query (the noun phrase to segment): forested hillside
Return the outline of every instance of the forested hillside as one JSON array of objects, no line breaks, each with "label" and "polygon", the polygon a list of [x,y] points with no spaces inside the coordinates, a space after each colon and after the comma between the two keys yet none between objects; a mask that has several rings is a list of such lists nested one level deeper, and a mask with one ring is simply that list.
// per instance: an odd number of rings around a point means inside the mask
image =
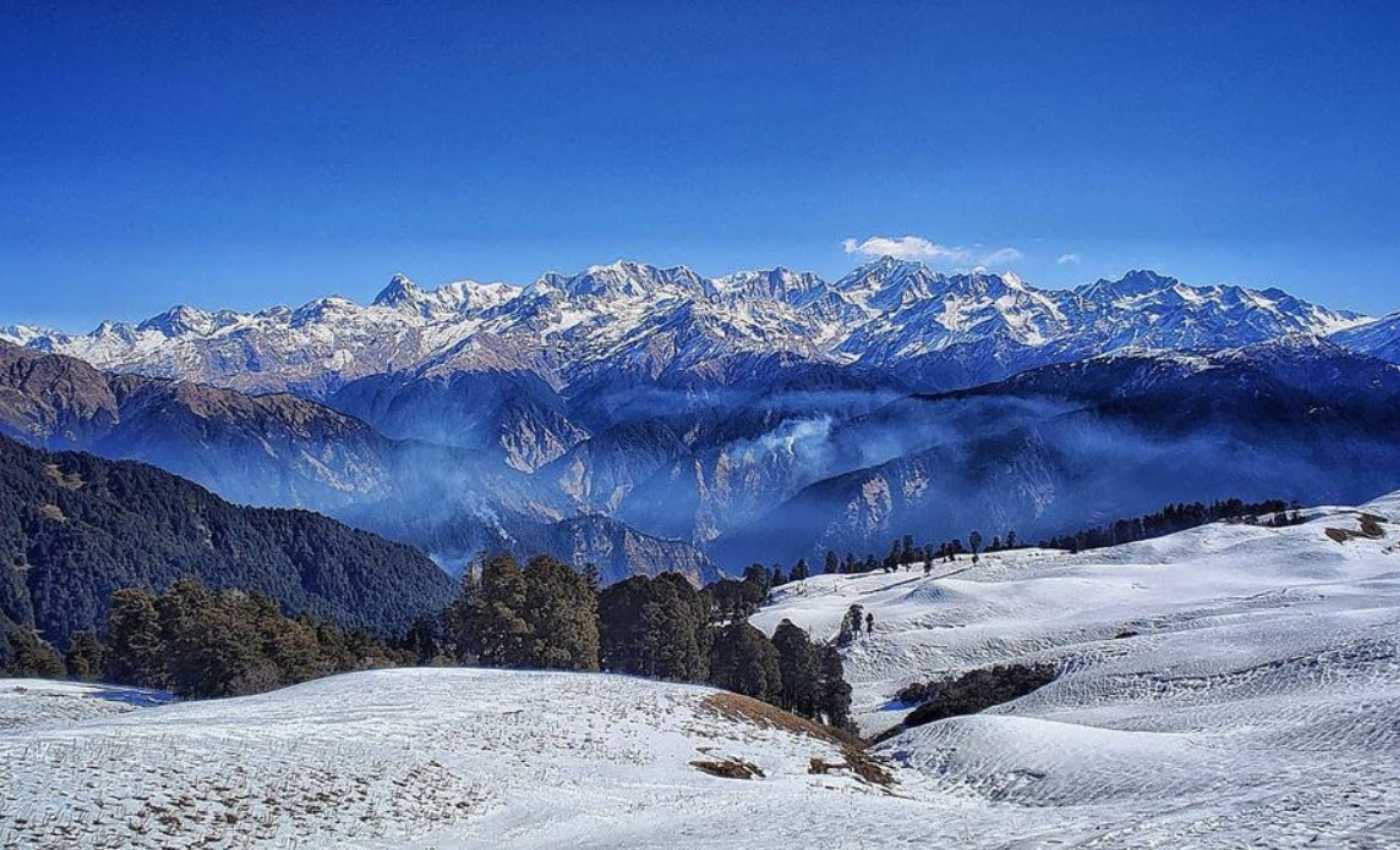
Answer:
[{"label": "forested hillside", "polygon": [[194,484],[141,463],[107,461],[82,453],[45,453],[0,437],[0,614],[62,647],[75,632],[104,624],[111,592],[128,586],[162,591],[183,576],[197,577],[213,589],[231,587],[264,593],[290,613],[307,613],[333,620],[343,626],[383,633],[402,631],[418,614],[443,608],[452,596],[452,581],[419,551],[305,511],[244,508],[232,505]]}]

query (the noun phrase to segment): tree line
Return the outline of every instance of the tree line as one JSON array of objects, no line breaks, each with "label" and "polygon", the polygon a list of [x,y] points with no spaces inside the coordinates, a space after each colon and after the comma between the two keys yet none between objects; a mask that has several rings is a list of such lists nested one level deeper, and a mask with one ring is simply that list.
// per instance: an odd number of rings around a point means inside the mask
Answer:
[{"label": "tree line", "polygon": [[1170,504],[1156,512],[1050,538],[1039,543],[1042,548],[1061,549],[1074,553],[1155,538],[1222,520],[1238,520],[1246,522],[1259,522],[1261,517],[1268,517],[1267,523],[1278,528],[1303,522],[1300,505],[1275,499],[1249,503],[1235,497],[1208,503],[1197,502]]},{"label": "tree line", "polygon": [[393,666],[444,665],[615,672],[671,681],[706,684],[744,694],[834,727],[849,727],[850,690],[836,645],[813,640],[805,631],[785,619],[770,638],[746,621],[768,590],[754,575],[697,589],[678,573],[634,577],[600,589],[596,571],[579,572],[553,558],[538,555],[522,567],[512,555],[500,553],[485,560],[478,571],[468,571],[453,602],[436,615],[419,617],[400,637],[385,639],[307,616],[289,617],[265,594],[228,589],[212,590],[195,578],[182,578],[161,594],[130,587],[113,592],[104,629],[75,633],[64,655],[36,637],[31,629],[7,628],[9,655],[0,662],[11,674],[96,680],[167,690],[186,698],[223,697],[261,692],[336,673]]},{"label": "tree line", "polygon": [[409,664],[417,660],[412,653],[363,631],[347,631],[326,620],[306,615],[287,617],[275,601],[263,594],[232,589],[212,590],[192,576],[175,582],[166,592],[156,594],[137,588],[125,588],[112,593],[105,629],[76,632],[63,654],[33,635],[32,630],[14,629],[10,646],[19,648],[7,665],[13,674],[97,680],[170,691],[185,698],[232,696],[261,692],[340,672]]},{"label": "tree line", "polygon": [[817,641],[786,619],[770,638],[746,621],[770,590],[765,576],[750,570],[742,580],[725,579],[698,590],[678,573],[633,577],[600,589],[595,571],[578,572],[549,556],[537,556],[522,567],[510,554],[499,554],[484,561],[479,574],[469,571],[453,604],[439,618],[425,618],[414,624],[409,643],[421,662],[465,663],[489,667],[606,671],[680,682],[707,684],[752,697],[835,727],[849,725],[850,690],[836,646]]}]

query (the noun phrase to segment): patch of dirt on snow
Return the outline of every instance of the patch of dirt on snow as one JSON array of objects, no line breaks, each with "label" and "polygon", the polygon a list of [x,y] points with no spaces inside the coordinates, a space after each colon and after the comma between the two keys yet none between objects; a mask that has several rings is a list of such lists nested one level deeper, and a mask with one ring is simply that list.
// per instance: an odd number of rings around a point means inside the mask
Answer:
[{"label": "patch of dirt on snow", "polygon": [[760,778],[765,776],[764,772],[756,765],[750,762],[735,758],[729,758],[719,761],[712,761],[698,760],[690,762],[690,765],[705,773],[722,778],[749,780],[756,776]]},{"label": "patch of dirt on snow", "polygon": [[[822,763],[830,768],[846,768],[866,783],[882,786],[891,786],[895,784],[894,778],[881,762],[866,751],[866,745],[859,738],[819,724],[750,697],[729,693],[718,693],[705,697],[701,705],[703,710],[731,721],[751,724],[766,729],[775,729],[807,736],[836,745],[847,761],[844,765]],[[813,765],[820,759],[814,758]]]}]

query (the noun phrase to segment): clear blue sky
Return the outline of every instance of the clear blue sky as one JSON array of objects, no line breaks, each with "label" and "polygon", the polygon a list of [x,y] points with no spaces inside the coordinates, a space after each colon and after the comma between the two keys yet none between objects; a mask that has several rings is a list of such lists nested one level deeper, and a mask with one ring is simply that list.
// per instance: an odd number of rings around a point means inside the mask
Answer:
[{"label": "clear blue sky", "polygon": [[1060,286],[1147,266],[1194,281],[1276,285],[1333,305],[1381,313],[1400,305],[1400,15],[1383,4],[896,3],[498,4],[254,4],[88,5],[77,3],[8,5],[0,39],[0,323],[24,320],[84,331],[104,317],[141,318],[178,302],[250,309],[334,292],[366,300],[398,269],[427,284],[457,277],[527,281],[546,269],[570,270],[620,257],[689,265],[706,274],[777,263],[836,276],[859,261],[842,240],[915,235],[950,250],[933,262],[964,266],[1009,247],[993,259],[1038,284]]}]

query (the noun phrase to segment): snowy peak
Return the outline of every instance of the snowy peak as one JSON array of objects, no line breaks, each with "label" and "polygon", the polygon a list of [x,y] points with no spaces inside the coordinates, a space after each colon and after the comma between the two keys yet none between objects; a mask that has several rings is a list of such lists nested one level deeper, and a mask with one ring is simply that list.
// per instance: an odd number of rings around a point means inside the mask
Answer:
[{"label": "snowy peak", "polygon": [[798,306],[808,304],[826,290],[827,284],[818,276],[810,272],[797,273],[780,266],[766,270],[750,270],[738,272],[716,279],[713,283],[719,292],[733,301],[750,300],[771,300]]},{"label": "snowy peak", "polygon": [[582,273],[557,283],[567,294],[576,297],[618,298],[631,299],[645,298],[667,290],[672,293],[709,297],[716,293],[713,283],[684,266],[661,268],[633,261],[619,260],[606,266],[591,266]]},{"label": "snowy peak", "polygon": [[167,337],[176,337],[188,334],[207,334],[215,329],[217,321],[215,315],[186,305],[178,305],[163,313],[144,321],[135,328],[137,332],[155,331]]},{"label": "snowy peak", "polygon": [[1073,290],[1095,301],[1111,300],[1117,298],[1129,298],[1168,289],[1180,282],[1174,278],[1167,277],[1150,270],[1130,270],[1120,279],[1113,281],[1101,278],[1093,283]]},{"label": "snowy peak", "polygon": [[404,274],[395,274],[387,285],[372,301],[371,306],[395,310],[427,320],[442,320],[462,315],[469,315],[493,308],[508,301],[520,292],[519,288],[507,283],[480,283],[470,280],[455,281],[433,290],[424,290]]},{"label": "snowy peak", "polygon": [[1369,354],[1394,363],[1400,363],[1400,311],[1377,319],[1359,322],[1328,337],[1336,343],[1355,351]]},{"label": "snowy peak", "polygon": [[412,280],[402,273],[396,273],[391,279],[387,285],[373,300],[372,306],[391,307],[398,307],[408,304],[415,304],[421,301],[423,297],[422,291]]},{"label": "snowy peak", "polygon": [[1223,285],[1196,287],[1147,269],[1069,290],[1038,289],[1009,272],[940,273],[920,262],[885,256],[862,265],[831,284],[815,274],[776,267],[707,278],[684,266],[662,267],[624,259],[569,274],[548,272],[527,287],[462,280],[425,290],[404,274],[395,274],[368,306],[340,297],[321,298],[296,309],[274,308],[254,314],[212,313],[181,305],[137,325],[107,323],[91,334],[73,337],[16,326],[0,334],[7,341],[84,358],[95,365],[262,391],[288,388],[314,395],[364,375],[437,363],[457,368],[534,372],[557,389],[614,370],[655,378],[664,373],[724,374],[713,364],[733,355],[780,355],[891,372],[920,389],[941,390],[999,380],[1021,370],[1127,347],[1203,351],[1236,348],[1293,334],[1336,335],[1337,344],[1377,351],[1400,348],[1382,325],[1363,333],[1364,318],[1307,303],[1276,289],[1257,290]]}]

